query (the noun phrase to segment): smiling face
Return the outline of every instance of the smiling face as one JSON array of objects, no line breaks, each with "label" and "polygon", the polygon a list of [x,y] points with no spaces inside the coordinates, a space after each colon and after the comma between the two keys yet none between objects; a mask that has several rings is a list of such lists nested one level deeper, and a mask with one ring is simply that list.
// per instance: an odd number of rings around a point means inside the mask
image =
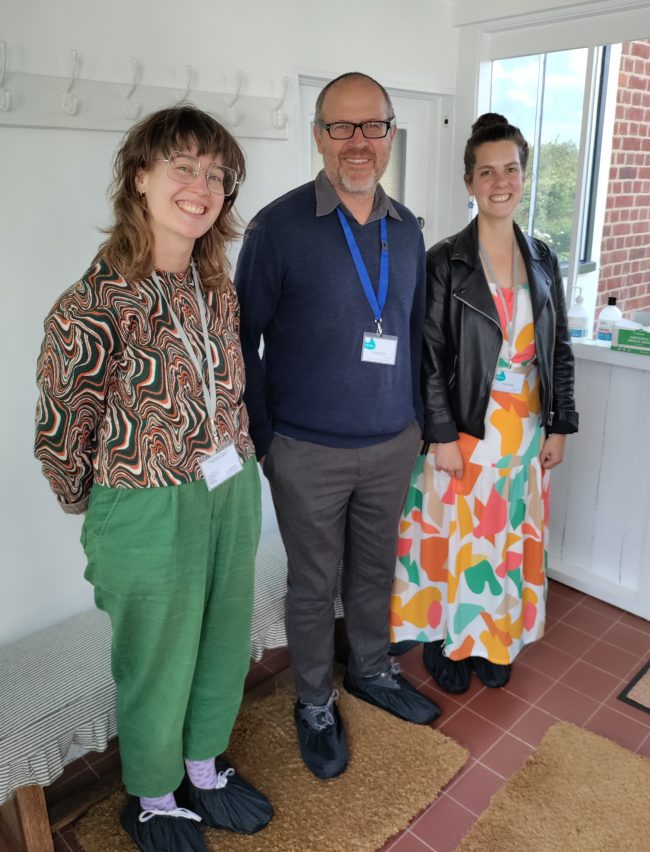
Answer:
[{"label": "smiling face", "polygon": [[498,219],[512,219],[522,196],[524,180],[524,174],[521,166],[519,148],[514,141],[503,140],[495,142],[487,142],[477,147],[475,152],[476,160],[471,177],[465,179],[468,194],[475,196],[480,216]]},{"label": "smiling face", "polygon": [[215,223],[224,204],[224,196],[207,191],[206,170],[211,163],[223,164],[219,156],[207,155],[198,157],[197,147],[193,146],[182,152],[199,159],[202,167],[198,176],[191,184],[185,185],[174,181],[167,173],[167,164],[160,159],[154,162],[149,169],[139,171],[136,176],[136,189],[146,197],[147,219],[154,243],[153,259],[155,267],[169,271],[182,272],[188,267],[195,241],[206,233]]},{"label": "smiling face", "polygon": [[[332,140],[325,128],[314,126],[314,136],[319,152],[323,157],[324,168],[327,176],[339,195],[372,195],[388,164],[395,127],[391,127],[386,137],[379,139],[366,139],[362,134],[360,128],[356,128],[353,138],[345,140]],[[388,106],[380,89],[370,81],[360,77],[339,81],[327,91],[322,107],[322,119],[324,123],[343,122],[359,123],[374,120],[387,120],[391,117],[388,112]]]}]

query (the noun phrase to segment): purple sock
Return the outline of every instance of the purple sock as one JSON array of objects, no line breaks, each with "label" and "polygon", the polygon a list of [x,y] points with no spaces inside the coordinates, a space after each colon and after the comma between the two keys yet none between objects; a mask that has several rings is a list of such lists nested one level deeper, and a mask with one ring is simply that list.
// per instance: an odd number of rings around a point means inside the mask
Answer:
[{"label": "purple sock", "polygon": [[192,784],[199,789],[214,789],[217,784],[217,776],[214,758],[198,761],[185,759],[186,770]]},{"label": "purple sock", "polygon": [[168,812],[174,810],[177,806],[174,794],[175,793],[171,792],[163,796],[150,798],[146,797],[140,797],[140,803],[143,810],[156,811],[164,811]]}]

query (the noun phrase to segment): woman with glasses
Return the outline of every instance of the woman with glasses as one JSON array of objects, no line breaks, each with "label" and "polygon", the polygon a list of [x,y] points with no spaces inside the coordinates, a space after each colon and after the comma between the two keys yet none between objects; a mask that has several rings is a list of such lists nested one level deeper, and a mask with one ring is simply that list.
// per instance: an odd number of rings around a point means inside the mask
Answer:
[{"label": "woman with glasses", "polygon": [[238,333],[238,302],[230,279],[226,248],[236,234],[233,206],[244,171],[244,155],[234,138],[209,115],[187,105],[155,112],[129,131],[116,155],[112,193],[114,220],[87,273],[61,296],[45,321],[45,336],[38,364],[39,403],[37,413],[36,454],[64,512],[87,513],[81,537],[88,563],[85,576],[93,584],[96,604],[110,615],[118,733],[125,786],[132,795],[121,820],[140,850],[205,850],[199,823],[247,833],[262,829],[274,813],[267,799],[238,775],[222,758],[239,708],[249,661],[254,561],[260,530],[260,483],[243,400],[244,376]]},{"label": "woman with glasses", "polygon": [[460,233],[441,241],[427,252],[427,290],[422,377],[425,409],[424,440],[431,445],[416,467],[403,517],[391,615],[394,641],[424,641],[424,663],[441,688],[454,694],[466,691],[473,671],[487,687],[503,687],[508,681],[511,663],[524,646],[542,636],[545,621],[546,565],[550,469],[562,461],[566,434],[577,431],[578,421],[573,395],[574,372],[561,275],[556,254],[543,242],[523,234],[513,219],[522,195],[529,148],[520,131],[500,115],[487,114],[477,119],[465,149],[465,183],[472,207],[475,198],[479,214]]}]

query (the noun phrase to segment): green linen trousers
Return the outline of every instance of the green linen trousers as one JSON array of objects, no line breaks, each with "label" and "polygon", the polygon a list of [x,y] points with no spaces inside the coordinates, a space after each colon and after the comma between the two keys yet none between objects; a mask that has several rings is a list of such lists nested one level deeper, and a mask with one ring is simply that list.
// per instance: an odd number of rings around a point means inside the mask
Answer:
[{"label": "green linen trousers", "polygon": [[112,626],[112,671],[116,686],[116,715],[124,784],[132,795],[154,797],[176,790],[184,775],[184,759],[205,760],[225,751],[242,699],[245,678],[249,668],[255,561],[261,526],[260,482],[256,459],[249,459],[240,473],[210,492],[202,480],[187,484],[142,489],[93,486],[81,538],[87,559],[86,579],[93,584],[96,606],[108,613]]}]

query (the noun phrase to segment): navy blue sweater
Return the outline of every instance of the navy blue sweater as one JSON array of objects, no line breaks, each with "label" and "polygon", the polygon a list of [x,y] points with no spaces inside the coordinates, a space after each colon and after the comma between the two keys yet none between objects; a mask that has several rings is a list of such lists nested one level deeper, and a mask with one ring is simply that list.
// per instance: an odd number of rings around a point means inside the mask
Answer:
[{"label": "navy blue sweater", "polygon": [[[274,201],[258,214],[247,230],[237,266],[235,281],[241,306],[241,339],[246,371],[245,401],[250,415],[250,429],[258,457],[265,456],[275,431],[286,436],[335,447],[361,447],[391,439],[422,413],[419,380],[425,293],[425,254],[421,233],[414,215],[402,205],[392,202],[402,220],[388,215],[389,271],[388,297],[383,314],[383,333],[399,337],[395,366],[361,362],[362,334],[375,329],[373,313],[363,291],[336,211],[316,217],[315,183],[309,182]],[[379,277],[380,225],[378,220],[361,226],[344,208],[377,294]],[[260,337],[264,339],[263,358],[259,357]]]}]

